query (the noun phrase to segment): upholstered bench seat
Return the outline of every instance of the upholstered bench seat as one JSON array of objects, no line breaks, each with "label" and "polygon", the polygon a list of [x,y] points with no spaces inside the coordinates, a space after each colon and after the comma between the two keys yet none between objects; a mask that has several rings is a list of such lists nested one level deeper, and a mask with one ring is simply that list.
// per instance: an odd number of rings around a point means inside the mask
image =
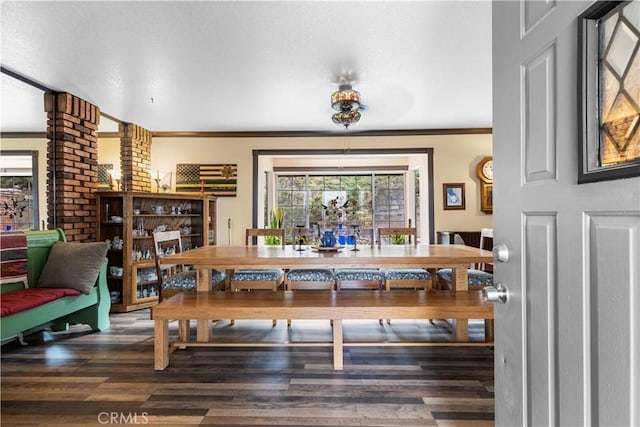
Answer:
[{"label": "upholstered bench seat", "polygon": [[[493,274],[484,271],[473,269],[468,269],[468,285],[469,289],[474,290],[478,290],[483,288],[487,286],[493,286]],[[443,280],[449,284],[453,283],[453,269],[449,268],[445,268],[437,271],[439,278]]]},{"label": "upholstered bench seat", "polygon": [[3,317],[28,310],[48,303],[55,300],[68,296],[78,296],[82,294],[79,290],[67,288],[28,288],[14,291],[5,293],[0,296],[0,316]]},{"label": "upholstered bench seat", "polygon": [[[102,331],[110,326],[109,313],[111,305],[107,277],[107,244],[103,242],[80,243],[76,242],[68,242],[62,229],[36,230],[0,233],[0,245],[2,252],[0,303],[2,318],[0,322],[0,337],[3,343],[14,338],[22,339],[22,334],[34,332],[49,328],[53,331],[65,331],[72,324],[86,324],[94,331]],[[25,288],[24,275],[25,271],[28,277],[29,288]]]}]

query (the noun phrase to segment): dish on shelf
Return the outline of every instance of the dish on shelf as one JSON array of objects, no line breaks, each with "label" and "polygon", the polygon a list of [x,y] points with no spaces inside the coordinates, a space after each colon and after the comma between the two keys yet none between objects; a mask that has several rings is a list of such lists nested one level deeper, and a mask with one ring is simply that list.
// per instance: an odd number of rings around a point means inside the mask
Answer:
[{"label": "dish on shelf", "polygon": [[315,246],[311,246],[312,250],[315,250],[321,252],[334,252],[344,248],[344,246],[342,245],[336,245],[331,247]]}]

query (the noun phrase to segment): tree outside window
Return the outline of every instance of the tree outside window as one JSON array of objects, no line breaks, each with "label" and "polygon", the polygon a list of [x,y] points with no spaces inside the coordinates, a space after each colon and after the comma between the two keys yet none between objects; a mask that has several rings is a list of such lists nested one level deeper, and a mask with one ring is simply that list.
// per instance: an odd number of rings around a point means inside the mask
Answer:
[{"label": "tree outside window", "polygon": [[[355,224],[363,230],[381,227],[406,226],[405,197],[405,177],[403,173],[398,174],[334,175],[312,175],[308,174],[290,175],[278,174],[276,178],[277,194],[277,206],[282,207],[285,213],[284,220],[284,227],[292,231],[297,226],[316,227],[318,223],[330,227],[336,227],[341,223],[346,230]],[[335,209],[342,211],[340,216],[333,214],[332,201],[336,202]]]}]

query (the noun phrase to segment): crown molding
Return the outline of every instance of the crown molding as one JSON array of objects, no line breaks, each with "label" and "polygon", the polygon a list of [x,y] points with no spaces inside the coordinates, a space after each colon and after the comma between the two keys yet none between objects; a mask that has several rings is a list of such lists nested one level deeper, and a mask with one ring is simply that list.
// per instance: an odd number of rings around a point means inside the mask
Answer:
[{"label": "crown molding", "polygon": [[[344,134],[340,134],[335,132],[295,131],[204,131],[152,131],[152,137],[163,138],[175,138],[179,137],[186,138],[264,138],[307,137],[344,137]],[[390,130],[377,130],[357,132],[350,131],[347,136],[351,137],[394,136],[422,136],[445,135],[490,134],[492,134],[492,128],[442,128],[440,129]],[[0,132],[0,138],[46,138],[46,132]],[[98,136],[104,138],[117,138],[120,136],[118,132],[98,132]]]},{"label": "crown molding", "polygon": [[[225,131],[154,131],[152,133],[153,137],[185,137],[234,138],[287,137],[344,137],[345,133],[338,133],[334,131]],[[391,130],[351,131],[347,132],[349,137],[368,136],[393,136],[448,135],[473,134],[492,134],[492,128],[443,128],[439,129],[423,129]]]}]

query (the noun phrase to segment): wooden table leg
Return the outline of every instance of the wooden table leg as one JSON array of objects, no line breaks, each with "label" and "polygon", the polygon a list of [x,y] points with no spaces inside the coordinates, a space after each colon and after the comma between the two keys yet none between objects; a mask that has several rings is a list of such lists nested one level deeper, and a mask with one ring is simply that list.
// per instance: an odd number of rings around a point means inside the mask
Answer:
[{"label": "wooden table leg", "polygon": [[197,322],[197,329],[196,338],[198,342],[206,342],[210,341],[210,337],[209,320],[205,319],[198,319]]},{"label": "wooden table leg", "polygon": [[485,341],[494,341],[494,320],[492,319],[485,319],[484,323],[485,325]]},{"label": "wooden table leg", "polygon": [[198,292],[209,292],[210,290],[212,277],[210,269],[204,268],[200,268],[202,269],[197,269],[197,280],[196,284]]},{"label": "wooden table leg", "polygon": [[343,371],[343,363],[344,357],[343,350],[343,340],[342,319],[333,319],[333,350],[334,370]]},{"label": "wooden table leg", "polygon": [[454,283],[453,289],[457,291],[468,291],[468,273],[467,268],[455,268],[453,277]]},{"label": "wooden table leg", "polygon": [[[179,325],[179,337],[180,341],[188,342],[190,339],[190,320],[180,320],[178,321]],[[184,349],[184,346],[180,348]]]},{"label": "wooden table leg", "polygon": [[230,291],[231,289],[231,284],[230,279],[235,270],[233,269],[226,269],[225,271],[226,275],[224,285],[224,290],[226,291]]},{"label": "wooden table leg", "polygon": [[[204,293],[209,293],[211,285],[211,270],[206,268],[202,268],[197,270],[197,291]],[[207,342],[210,340],[209,319],[197,319],[197,332],[196,337],[197,341],[202,342]]]},{"label": "wooden table leg", "polygon": [[465,342],[469,340],[468,331],[468,319],[455,319],[456,326],[455,333],[455,338],[457,342]]},{"label": "wooden table leg", "polygon": [[[458,267],[460,268],[455,268],[453,277],[454,283],[453,288],[457,291],[468,291],[468,272],[467,268]],[[468,319],[456,319],[456,330],[455,335],[456,341],[461,342],[468,341]]]},{"label": "wooden table leg", "polygon": [[169,365],[169,345],[168,322],[167,320],[154,320],[154,370],[163,370]]}]

